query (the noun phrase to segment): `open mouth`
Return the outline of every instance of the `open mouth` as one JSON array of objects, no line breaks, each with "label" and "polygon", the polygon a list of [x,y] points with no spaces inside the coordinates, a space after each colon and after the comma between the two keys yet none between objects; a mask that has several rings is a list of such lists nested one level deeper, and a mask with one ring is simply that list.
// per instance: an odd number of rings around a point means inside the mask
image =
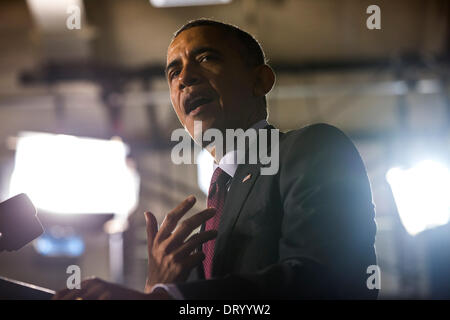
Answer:
[{"label": "open mouth", "polygon": [[213,99],[212,98],[202,97],[198,97],[188,101],[186,108],[186,114],[189,114],[200,107],[211,102],[212,102]]}]

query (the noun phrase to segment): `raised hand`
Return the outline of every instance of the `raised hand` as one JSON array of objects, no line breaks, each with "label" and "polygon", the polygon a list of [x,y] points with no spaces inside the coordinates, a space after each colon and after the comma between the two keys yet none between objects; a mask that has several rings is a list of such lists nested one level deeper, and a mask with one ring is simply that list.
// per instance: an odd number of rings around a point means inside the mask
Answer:
[{"label": "raised hand", "polygon": [[217,230],[212,230],[195,234],[186,240],[187,237],[198,227],[209,219],[214,216],[216,210],[213,208],[206,209],[185,220],[176,228],[177,225],[181,218],[192,208],[196,201],[194,195],[187,198],[174,209],[167,214],[159,230],[155,216],[150,212],[145,212],[147,228],[148,254],[148,276],[145,288],[145,292],[151,292],[153,286],[158,283],[167,283],[182,282],[186,280],[191,270],[196,266],[202,262],[205,257],[203,252],[194,252],[198,246],[210,240],[214,239],[217,235]]}]

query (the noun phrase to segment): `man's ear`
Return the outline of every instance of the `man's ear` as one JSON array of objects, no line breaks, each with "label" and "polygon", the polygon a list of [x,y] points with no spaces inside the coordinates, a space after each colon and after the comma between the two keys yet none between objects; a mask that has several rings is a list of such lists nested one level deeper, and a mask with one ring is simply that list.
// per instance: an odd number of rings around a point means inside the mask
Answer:
[{"label": "man's ear", "polygon": [[255,76],[255,80],[253,92],[255,96],[264,96],[269,93],[273,86],[275,82],[275,76],[274,72],[270,66],[266,64],[264,64],[255,68],[254,72]]}]

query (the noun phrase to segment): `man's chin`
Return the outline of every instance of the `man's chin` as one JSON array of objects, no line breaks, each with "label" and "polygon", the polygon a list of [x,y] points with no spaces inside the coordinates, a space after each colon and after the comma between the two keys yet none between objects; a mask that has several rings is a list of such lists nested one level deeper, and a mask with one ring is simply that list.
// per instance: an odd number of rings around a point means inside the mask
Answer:
[{"label": "man's chin", "polygon": [[216,119],[194,119],[188,123],[187,127],[189,132],[191,136],[195,135],[196,136],[200,133],[204,134],[207,130],[212,129],[219,129],[220,131],[217,121],[214,120]]},{"label": "man's chin", "polygon": [[[193,120],[189,125],[190,126],[185,126],[185,128],[189,133],[191,137],[196,143],[204,148],[209,145],[212,141],[206,140],[205,142],[203,137],[208,130],[213,129],[220,130],[220,127],[217,122],[213,119],[199,120],[195,119],[195,123]],[[215,134],[212,135],[215,136]]]}]

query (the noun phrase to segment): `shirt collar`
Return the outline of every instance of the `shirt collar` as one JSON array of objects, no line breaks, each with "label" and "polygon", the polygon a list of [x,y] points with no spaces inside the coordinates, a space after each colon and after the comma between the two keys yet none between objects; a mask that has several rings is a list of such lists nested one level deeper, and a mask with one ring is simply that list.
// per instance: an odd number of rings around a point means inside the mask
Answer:
[{"label": "shirt collar", "polygon": [[[213,170],[214,172],[217,167],[219,167],[233,178],[238,166],[236,156],[237,158],[237,154],[236,150],[232,150],[234,151],[230,151],[223,156],[219,162],[219,165],[214,162],[213,166]],[[264,119],[257,122],[250,127],[251,128],[257,130],[265,128],[268,124],[267,120]]]}]

